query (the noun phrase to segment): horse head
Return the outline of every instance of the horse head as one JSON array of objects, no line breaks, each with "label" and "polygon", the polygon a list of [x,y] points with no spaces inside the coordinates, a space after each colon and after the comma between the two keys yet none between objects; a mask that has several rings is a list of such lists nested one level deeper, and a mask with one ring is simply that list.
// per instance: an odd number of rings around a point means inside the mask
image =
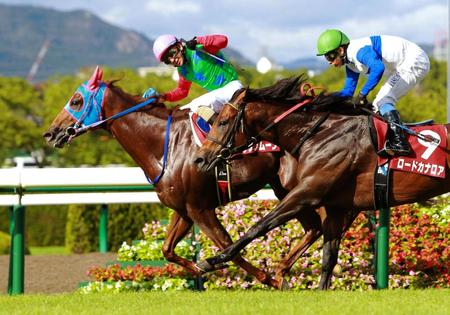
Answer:
[{"label": "horse head", "polygon": [[[128,94],[118,87],[113,85],[113,81],[106,82],[102,81],[102,71],[98,66],[89,80],[80,85],[64,107],[54,120],[49,128],[43,135],[47,142],[55,147],[61,148],[73,139],[89,130],[93,130],[102,127],[110,131],[110,124],[106,123],[117,119],[144,107],[149,104],[159,102],[156,96],[144,99],[142,97]],[[160,103],[160,107],[165,105]]]},{"label": "horse head", "polygon": [[100,121],[102,117],[102,108],[106,91],[108,87],[106,83],[102,81],[102,70],[97,66],[90,79],[84,82],[74,93],[64,107],[59,113],[43,136],[49,144],[61,149],[65,144],[70,142],[74,138],[86,131],[88,127]]},{"label": "horse head", "polygon": [[228,159],[232,157],[235,146],[235,142],[236,134],[242,122],[245,106],[244,102],[247,90],[243,90],[231,101],[225,105],[214,122],[211,130],[207,137],[207,140],[199,150],[194,160],[201,172],[208,172],[214,168],[219,162],[228,162]]}]

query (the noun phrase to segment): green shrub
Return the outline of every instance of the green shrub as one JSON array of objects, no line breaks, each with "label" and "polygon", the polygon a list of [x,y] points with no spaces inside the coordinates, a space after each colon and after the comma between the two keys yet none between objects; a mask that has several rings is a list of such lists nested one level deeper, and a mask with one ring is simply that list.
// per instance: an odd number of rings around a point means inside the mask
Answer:
[{"label": "green shrub", "polygon": [[10,246],[10,237],[7,233],[0,231],[0,255],[5,255],[9,254]]},{"label": "green shrub", "polygon": [[100,209],[100,206],[96,205],[70,205],[67,216],[66,231],[66,247],[70,252],[77,253],[95,252],[98,248],[98,225]]},{"label": "green shrub", "polygon": [[[29,246],[63,246],[65,241],[65,227],[66,223],[68,206],[27,206],[25,210],[25,230],[26,244]],[[0,230],[9,234],[9,207],[0,207]]]},{"label": "green shrub", "polygon": [[[0,231],[0,255],[9,255],[10,251],[10,247],[11,239],[9,234],[4,232]],[[25,254],[28,255],[30,254],[30,251],[27,245],[25,245]]]},{"label": "green shrub", "polygon": [[[135,239],[143,238],[142,228],[146,222],[153,220],[158,220],[167,214],[168,209],[158,204],[119,204],[108,206],[108,245],[110,251],[117,251],[124,241],[130,243]],[[98,250],[98,244],[100,205],[71,205],[68,210],[66,230],[66,246],[70,252],[77,253],[94,252]]]},{"label": "green shrub", "polygon": [[67,217],[68,206],[33,206],[26,208],[26,217],[25,221],[26,237],[27,246],[63,246],[65,242],[65,229]]},{"label": "green shrub", "polygon": [[134,240],[143,238],[142,228],[148,221],[161,219],[162,217],[166,217],[168,209],[159,204],[120,204],[109,206],[108,234],[109,248],[112,251],[117,251],[121,246],[124,241],[130,243]]}]

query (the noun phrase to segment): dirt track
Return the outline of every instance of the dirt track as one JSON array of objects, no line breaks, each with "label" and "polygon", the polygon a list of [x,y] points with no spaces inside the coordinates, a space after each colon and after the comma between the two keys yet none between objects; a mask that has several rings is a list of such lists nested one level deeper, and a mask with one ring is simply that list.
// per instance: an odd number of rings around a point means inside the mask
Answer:
[{"label": "dirt track", "polygon": [[[25,256],[25,294],[32,294],[41,293],[43,294],[69,292],[75,291],[78,287],[78,282],[89,280],[86,271],[92,266],[105,266],[105,263],[116,259],[116,253],[109,253],[105,254],[95,253],[90,254],[58,256]],[[8,281],[9,255],[0,255],[0,294],[6,294]]]}]

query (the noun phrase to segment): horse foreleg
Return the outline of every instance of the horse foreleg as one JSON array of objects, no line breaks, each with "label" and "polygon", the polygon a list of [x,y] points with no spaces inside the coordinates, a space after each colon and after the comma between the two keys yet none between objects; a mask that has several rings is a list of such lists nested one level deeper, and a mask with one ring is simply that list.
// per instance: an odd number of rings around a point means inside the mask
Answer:
[{"label": "horse foreleg", "polygon": [[296,196],[296,192],[291,191],[279,204],[274,210],[262,218],[258,223],[253,226],[239,239],[220,253],[219,255],[209,258],[197,264],[200,268],[206,272],[216,270],[219,265],[231,260],[247,245],[256,238],[264,235],[271,230],[283,224],[292,219],[296,218],[300,212],[311,208],[311,205],[305,204],[298,204],[298,200],[301,199]]},{"label": "horse foreleg", "polygon": [[344,230],[346,229],[345,224],[344,216],[343,212],[337,213],[333,211],[333,213],[329,213],[326,219],[324,220],[323,225],[324,243],[323,248],[322,267],[320,281],[319,285],[319,289],[324,290],[328,290],[331,286],[331,280],[334,268],[337,262],[340,242],[343,235]]},{"label": "horse foreleg", "polygon": [[174,212],[171,217],[169,225],[167,231],[167,236],[163,244],[162,251],[164,256],[168,261],[179,265],[184,267],[194,275],[199,275],[200,273],[194,262],[188,260],[180,256],[175,253],[175,248],[180,241],[184,238],[193,226],[193,222],[183,218],[176,212]]},{"label": "horse foreleg", "polygon": [[337,263],[340,242],[344,234],[351,225],[359,213],[359,211],[351,211],[349,212],[332,210],[334,211],[329,212],[330,217],[327,217],[323,222],[323,227],[324,241],[322,263],[322,268],[319,286],[319,289],[326,290],[330,288],[333,271]]},{"label": "horse foreleg", "polygon": [[[209,238],[222,250],[229,246],[233,243],[230,236],[218,219],[214,211],[210,210],[204,211],[191,211],[189,215],[205,235]],[[242,268],[248,273],[254,276],[260,282],[275,288],[280,288],[281,284],[263,271],[250,263],[240,255],[237,255],[231,260],[237,265]]]},{"label": "horse foreleg", "polygon": [[[322,224],[320,215],[314,211],[306,211],[296,218],[302,224],[305,234],[300,241],[283,259],[279,264],[276,269],[276,274],[275,279],[280,283],[284,283],[284,276],[288,274],[294,264],[306,251],[316,240],[322,236]],[[324,208],[321,208],[318,210],[321,214],[325,212]]]}]

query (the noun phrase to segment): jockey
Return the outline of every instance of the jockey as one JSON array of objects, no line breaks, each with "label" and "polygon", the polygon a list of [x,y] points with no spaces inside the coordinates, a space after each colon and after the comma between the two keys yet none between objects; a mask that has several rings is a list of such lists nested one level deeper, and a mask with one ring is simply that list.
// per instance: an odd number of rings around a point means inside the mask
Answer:
[{"label": "jockey", "polygon": [[344,33],[335,29],[328,29],[321,34],[317,43],[318,56],[324,55],[327,61],[336,67],[346,66],[346,80],[341,95],[352,97],[357,85],[360,73],[368,76],[367,81],[358,94],[355,101],[355,105],[367,105],[367,96],[380,81],[383,75],[387,77],[386,81],[381,87],[373,102],[374,109],[389,121],[390,136],[385,145],[386,152],[391,155],[406,155],[410,154],[410,148],[401,128],[400,116],[395,106],[400,97],[406,94],[412,87],[420,82],[428,72],[430,67],[429,59],[425,52],[417,45],[400,37],[384,35],[367,37],[350,41]]},{"label": "jockey", "polygon": [[181,107],[181,109],[189,108],[207,121],[209,121],[215,113],[219,113],[222,108],[231,98],[236,90],[243,88],[236,71],[232,65],[226,60],[220,50],[226,47],[229,39],[223,35],[197,36],[187,42],[172,35],[161,35],[155,41],[153,47],[153,51],[157,60],[173,66],[177,68],[179,76],[178,86],[173,90],[159,96],[161,101],[175,102],[183,99],[188,96],[192,82],[196,83],[205,89],[209,92],[193,100],[188,104]]}]

